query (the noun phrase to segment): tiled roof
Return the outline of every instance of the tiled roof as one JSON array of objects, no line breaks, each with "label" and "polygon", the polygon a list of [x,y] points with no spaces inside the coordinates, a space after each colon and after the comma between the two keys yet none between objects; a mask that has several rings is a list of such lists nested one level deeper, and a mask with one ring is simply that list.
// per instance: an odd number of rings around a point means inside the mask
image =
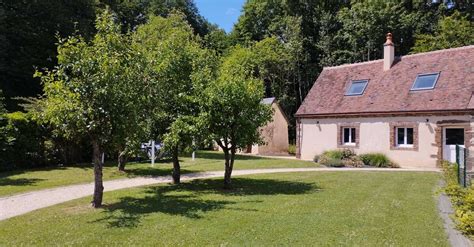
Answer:
[{"label": "tiled roof", "polygon": [[[389,71],[383,71],[383,60],[377,60],[368,62],[344,65],[324,68],[295,115],[300,117],[314,115],[330,115],[384,113],[406,113],[434,111],[447,111],[474,110],[474,99],[470,100],[474,91],[474,45],[464,47],[417,54],[404,56],[397,59]],[[440,72],[435,88],[431,90],[414,91],[410,90],[418,74],[433,73]],[[368,84],[363,95],[353,96],[345,96],[346,90],[352,80],[360,80],[369,79]]]}]

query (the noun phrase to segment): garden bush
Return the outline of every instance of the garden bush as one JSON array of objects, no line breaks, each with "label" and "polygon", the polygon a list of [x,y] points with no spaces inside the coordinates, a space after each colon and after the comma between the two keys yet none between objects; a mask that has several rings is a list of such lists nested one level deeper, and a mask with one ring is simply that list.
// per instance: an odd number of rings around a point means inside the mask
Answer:
[{"label": "garden bush", "polygon": [[318,163],[322,165],[334,167],[363,167],[364,165],[368,166],[379,167],[398,167],[398,165],[390,160],[387,156],[381,153],[371,153],[360,155],[361,156],[356,155],[354,151],[350,149],[338,149],[334,150],[329,150],[324,152],[320,155],[314,155],[313,161]]},{"label": "garden bush", "polygon": [[317,163],[319,162],[320,156],[321,155],[316,155],[313,157],[313,161]]},{"label": "garden bush", "polygon": [[63,164],[68,164],[89,161],[91,156],[88,150],[88,145],[83,142],[73,142],[58,138],[53,137],[52,131],[46,126],[35,121],[29,113],[17,112],[12,113],[0,114],[0,171],[5,171],[17,169],[33,168]]},{"label": "garden bush", "polygon": [[343,167],[344,165],[344,163],[342,159],[334,158],[328,156],[322,155],[321,156],[318,163],[322,165],[334,167]]},{"label": "garden bush", "polygon": [[358,162],[354,160],[356,156],[354,152],[352,150],[348,149],[344,149],[342,150],[330,150],[323,152],[320,156],[316,155],[314,160],[320,164],[323,165],[327,166],[336,167],[353,166],[358,167],[354,164]]},{"label": "garden bush", "polygon": [[290,144],[288,148],[288,154],[293,155],[297,154],[296,153],[296,145],[292,144]]},{"label": "garden bush", "polygon": [[344,166],[349,167],[356,167],[358,168],[363,167],[364,163],[363,162],[359,156],[353,155],[355,156],[348,157],[350,158],[343,159],[343,162]]},{"label": "garden bush", "polygon": [[443,174],[446,184],[443,190],[451,199],[452,202],[455,209],[455,216],[458,229],[464,233],[470,235],[474,235],[474,187],[463,188],[458,184],[457,173],[457,165],[445,161],[442,165],[443,170]]},{"label": "garden bush", "polygon": [[10,170],[18,168],[25,168],[41,166],[45,163],[43,158],[45,149],[43,134],[44,134],[43,129],[29,118],[27,114],[20,112],[15,112],[13,113],[4,114],[0,120],[0,170]]},{"label": "garden bush", "polygon": [[395,163],[390,160],[385,154],[379,153],[366,153],[368,154],[363,154],[359,156],[363,163],[368,166],[379,167],[398,167]]}]

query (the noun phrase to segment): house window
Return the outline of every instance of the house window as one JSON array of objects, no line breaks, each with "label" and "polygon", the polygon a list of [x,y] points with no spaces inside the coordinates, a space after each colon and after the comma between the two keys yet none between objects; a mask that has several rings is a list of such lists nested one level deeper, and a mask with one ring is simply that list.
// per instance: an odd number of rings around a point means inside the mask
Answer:
[{"label": "house window", "polygon": [[343,128],[343,138],[342,143],[345,145],[356,145],[356,128],[352,127],[346,127],[348,128]]},{"label": "house window", "polygon": [[368,80],[353,80],[355,81],[351,81],[351,83],[345,94],[347,96],[358,95],[362,95],[364,92],[367,86],[368,82]]},{"label": "house window", "polygon": [[411,128],[400,127],[396,129],[396,145],[399,147],[413,147],[413,143],[414,137],[413,139],[414,134],[414,130],[415,129]]},{"label": "house window", "polygon": [[421,90],[426,90],[433,89],[435,86],[439,76],[439,73],[432,73],[428,74],[421,74],[417,75],[417,77],[411,89],[412,91]]}]

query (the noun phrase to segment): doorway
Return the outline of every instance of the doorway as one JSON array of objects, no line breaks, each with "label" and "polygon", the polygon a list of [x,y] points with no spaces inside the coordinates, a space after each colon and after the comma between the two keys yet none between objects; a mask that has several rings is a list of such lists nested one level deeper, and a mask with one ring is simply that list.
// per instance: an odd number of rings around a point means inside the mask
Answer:
[{"label": "doorway", "polygon": [[450,162],[455,163],[456,161],[456,145],[458,145],[462,147],[464,147],[464,128],[444,128],[443,131],[443,159]]}]

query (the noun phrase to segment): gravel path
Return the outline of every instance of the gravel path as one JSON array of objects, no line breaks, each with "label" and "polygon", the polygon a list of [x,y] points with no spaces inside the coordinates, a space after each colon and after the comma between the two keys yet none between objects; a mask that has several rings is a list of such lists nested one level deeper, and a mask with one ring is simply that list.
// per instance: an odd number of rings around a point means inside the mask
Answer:
[{"label": "gravel path", "polygon": [[[93,191],[93,182],[86,184],[81,184],[42,190],[5,197],[0,197],[0,220],[3,220],[39,209],[80,198],[92,195]],[[308,168],[277,168],[275,169],[267,169],[237,170],[233,171],[233,176],[270,173],[303,172],[326,171],[332,171],[336,172],[341,171],[363,171],[418,172],[439,172],[440,170],[436,168],[406,169],[400,168]],[[171,176],[160,176],[156,177],[141,177],[108,181],[104,182],[104,192],[134,187],[163,183],[170,183],[172,180]],[[213,171],[211,172],[204,172],[187,174],[181,175],[181,180],[185,181],[197,179],[223,177],[224,171]]]}]

